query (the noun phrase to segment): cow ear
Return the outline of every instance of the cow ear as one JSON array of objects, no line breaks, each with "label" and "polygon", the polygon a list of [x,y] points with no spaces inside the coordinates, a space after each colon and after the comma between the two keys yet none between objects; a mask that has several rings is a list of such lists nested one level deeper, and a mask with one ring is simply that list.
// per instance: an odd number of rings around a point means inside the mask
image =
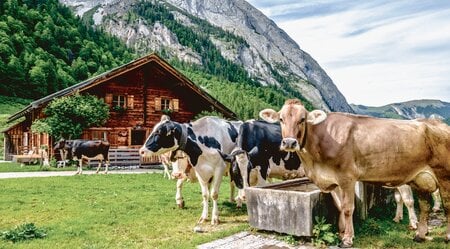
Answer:
[{"label": "cow ear", "polygon": [[223,159],[225,161],[231,163],[233,156],[227,154],[222,152],[219,150],[217,150],[217,151]]},{"label": "cow ear", "polygon": [[320,123],[324,121],[327,117],[327,115],[324,111],[320,110],[314,110],[308,113],[307,122],[313,125],[319,124]]},{"label": "cow ear", "polygon": [[160,122],[161,121],[166,121],[170,120],[170,117],[167,115],[162,115],[161,118]]},{"label": "cow ear", "polygon": [[260,110],[259,116],[264,120],[270,123],[274,123],[279,122],[279,113],[272,109],[265,109],[261,111]]}]

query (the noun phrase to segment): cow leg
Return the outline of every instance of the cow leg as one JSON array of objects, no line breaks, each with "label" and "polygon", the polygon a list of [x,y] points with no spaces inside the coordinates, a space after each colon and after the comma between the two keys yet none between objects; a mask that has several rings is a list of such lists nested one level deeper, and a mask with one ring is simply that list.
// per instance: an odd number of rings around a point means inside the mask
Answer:
[{"label": "cow leg", "polygon": [[[444,212],[447,217],[447,230],[445,240],[447,243],[450,242],[450,179],[450,168],[437,172],[436,170],[436,177],[438,178],[440,186],[439,187],[440,195],[442,199],[442,201]],[[448,166],[449,164],[450,166],[450,160],[449,162]]]},{"label": "cow leg", "polygon": [[396,188],[394,192],[394,196],[396,203],[396,214],[394,218],[393,217],[393,221],[397,223],[401,220],[403,219],[403,201],[400,193],[398,189]]},{"label": "cow leg", "polygon": [[[339,222],[343,221],[344,223],[343,228],[344,226],[344,233],[340,247],[345,248],[352,247],[353,243],[354,232],[353,223],[353,215],[355,203],[355,182],[351,182],[350,184],[345,184],[342,188],[342,210],[340,211],[340,215]],[[340,223],[339,227],[341,228],[342,226]]]},{"label": "cow leg", "polygon": [[185,180],[185,178],[181,179],[179,179],[177,180],[176,189],[176,204],[177,204],[179,208],[184,208],[184,201],[182,195],[182,191],[183,183]]},{"label": "cow leg", "polygon": [[78,159],[78,163],[77,170],[76,174],[82,174],[82,159]]},{"label": "cow leg", "polygon": [[[235,193],[235,185],[234,181],[230,180],[230,202],[234,203],[235,201],[236,203],[236,198],[234,197]],[[239,197],[240,196],[236,197],[239,198]],[[230,177],[231,179],[231,176]]]},{"label": "cow leg", "polygon": [[96,171],[96,174],[98,174],[102,164],[103,160],[100,160]]},{"label": "cow leg", "polygon": [[434,204],[432,210],[434,211],[432,212],[436,212],[440,211],[442,205],[442,201],[440,195],[439,189],[432,193],[432,195]]},{"label": "cow leg", "polygon": [[238,189],[238,194],[236,198],[236,206],[237,208],[241,208],[243,203],[245,200],[245,198],[244,189]]},{"label": "cow leg", "polygon": [[198,177],[199,178],[199,182],[201,187],[203,202],[202,201],[203,207],[202,214],[198,222],[198,223],[202,223],[207,220],[208,216],[208,206],[209,196],[208,181],[204,181],[202,178]]},{"label": "cow leg", "polygon": [[[83,159],[80,159],[79,162],[79,167],[80,165],[79,170],[80,174],[82,174],[83,168],[82,170],[83,163]],[[89,162],[88,160],[88,164],[89,166]]]},{"label": "cow leg", "polygon": [[109,159],[106,159],[105,162],[105,169],[104,173],[107,174],[108,174],[108,168],[110,163]]},{"label": "cow leg", "polygon": [[218,225],[219,223],[219,218],[218,199],[219,193],[221,181],[222,181],[222,177],[223,173],[217,171],[220,171],[220,169],[216,169],[216,173],[213,179],[213,182],[211,192],[211,196],[213,204],[212,213],[211,225]]},{"label": "cow leg", "polygon": [[[446,188],[445,190],[442,189],[440,190],[443,203],[444,213],[446,214],[447,218],[447,231],[445,239],[445,241],[447,244],[450,240],[450,191],[446,191],[450,188]],[[448,183],[446,184],[447,186],[445,187],[450,187]]]},{"label": "cow leg", "polygon": [[[339,214],[342,212],[342,203],[343,197],[342,190],[338,185],[332,192],[331,190],[331,195],[334,201],[334,203],[335,205],[338,210]],[[339,215],[338,228],[339,236],[342,240],[343,239],[345,230],[345,225],[344,227],[345,221],[340,219],[344,217],[344,216]]]},{"label": "cow leg", "polygon": [[171,175],[169,171],[169,165],[166,163],[162,163],[164,168],[163,178],[165,178],[167,176],[168,179],[172,179]]},{"label": "cow leg", "polygon": [[413,183],[418,189],[419,204],[420,210],[419,220],[418,227],[414,240],[418,242],[422,242],[426,239],[426,235],[428,231],[428,224],[427,226],[430,204],[428,200],[429,194],[437,190],[438,188],[436,180],[434,176],[428,172],[424,172],[417,175],[413,182]]},{"label": "cow leg", "polygon": [[427,224],[429,212],[430,205],[427,199],[429,193],[423,191],[419,191],[418,193],[419,201],[420,214],[419,215],[419,221],[417,231],[415,236],[414,241],[418,242],[422,242],[425,241],[427,232],[428,232],[428,228]]},{"label": "cow leg", "polygon": [[235,198],[235,193],[236,185],[234,181],[230,181],[230,202],[234,203],[235,201],[236,203],[236,208],[241,208],[244,200],[245,200],[244,190],[242,189],[238,189],[238,192]]},{"label": "cow leg", "polygon": [[[414,202],[412,190],[410,186],[408,185],[403,185],[399,187],[398,186],[398,190],[404,203],[407,208],[409,217],[410,227],[412,229],[417,229],[417,221],[418,223],[417,217],[415,213],[414,206]],[[403,212],[403,208],[402,206],[402,210]]]}]

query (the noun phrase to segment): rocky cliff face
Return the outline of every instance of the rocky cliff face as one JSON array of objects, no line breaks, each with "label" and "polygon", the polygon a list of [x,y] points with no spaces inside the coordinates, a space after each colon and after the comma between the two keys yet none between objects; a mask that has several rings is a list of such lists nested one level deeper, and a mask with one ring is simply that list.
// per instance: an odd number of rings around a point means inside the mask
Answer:
[{"label": "rocky cliff face", "polygon": [[[343,96],[326,73],[312,57],[301,49],[291,38],[272,21],[259,11],[244,0],[160,0],[170,8],[177,21],[188,27],[195,26],[191,19],[190,15],[203,19],[217,27],[230,32],[244,39],[249,46],[244,46],[210,36],[210,40],[220,49],[222,56],[244,67],[249,74],[264,85],[280,85],[279,78],[274,76],[274,72],[288,79],[290,84],[296,89],[317,108],[335,111],[354,112]],[[101,1],[59,0],[64,4],[73,8],[79,16],[87,15],[94,20],[94,25],[100,26],[108,32],[119,37],[142,54],[152,51],[159,51],[163,50],[167,53],[189,63],[202,64],[202,58],[191,49],[181,45],[172,31],[159,22],[150,25],[140,18],[130,21],[130,12],[138,0],[127,0],[123,1],[115,0]]]}]

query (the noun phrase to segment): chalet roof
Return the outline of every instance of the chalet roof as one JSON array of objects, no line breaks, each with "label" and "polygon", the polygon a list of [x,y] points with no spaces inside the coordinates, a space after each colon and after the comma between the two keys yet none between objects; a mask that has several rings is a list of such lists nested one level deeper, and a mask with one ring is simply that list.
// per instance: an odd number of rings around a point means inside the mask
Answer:
[{"label": "chalet roof", "polygon": [[153,53],[146,56],[139,58],[128,63],[96,76],[64,89],[37,100],[31,103],[23,109],[9,117],[7,122],[11,122],[42,106],[43,105],[48,103],[55,98],[73,94],[80,91],[83,91],[122,74],[151,62],[155,62],[181,81],[184,85],[201,96],[202,97],[219,111],[224,114],[225,117],[230,118],[237,118],[236,114],[234,113],[221,103],[199,87],[156,54]]}]

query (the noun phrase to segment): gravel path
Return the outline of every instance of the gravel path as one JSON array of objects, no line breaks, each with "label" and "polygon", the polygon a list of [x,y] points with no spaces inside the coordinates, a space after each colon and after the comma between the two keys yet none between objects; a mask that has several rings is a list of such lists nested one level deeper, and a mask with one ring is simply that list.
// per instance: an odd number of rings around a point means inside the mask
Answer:
[{"label": "gravel path", "polygon": [[[61,176],[70,176],[75,175],[75,171],[38,171],[36,172],[14,172],[0,173],[0,179],[13,178],[38,177],[42,177]],[[132,169],[130,170],[112,170],[108,171],[108,174],[134,174],[155,173],[162,173],[162,170],[158,169]],[[95,174],[95,171],[87,170],[83,170],[83,174],[89,175],[91,174]],[[103,172],[98,173],[103,175]]]}]

